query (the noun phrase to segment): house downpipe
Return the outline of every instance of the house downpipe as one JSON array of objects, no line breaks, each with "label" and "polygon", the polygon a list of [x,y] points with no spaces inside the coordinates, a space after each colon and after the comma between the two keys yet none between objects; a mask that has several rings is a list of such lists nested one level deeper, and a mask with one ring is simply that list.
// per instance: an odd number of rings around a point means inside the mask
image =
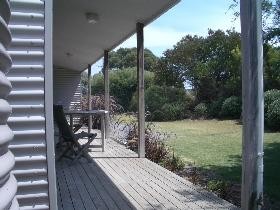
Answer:
[{"label": "house downpipe", "polygon": [[6,75],[13,64],[10,56],[7,51],[7,48],[11,41],[11,34],[8,25],[11,16],[10,5],[8,0],[1,0],[0,3],[0,209],[6,210],[11,209],[19,209],[18,203],[15,197],[17,190],[17,182],[13,174],[11,174],[11,170],[13,169],[15,162],[14,156],[8,148],[10,142],[14,136],[12,131],[7,124],[7,121],[12,111],[11,107],[7,101],[7,98],[12,88],[10,81],[7,79]]}]

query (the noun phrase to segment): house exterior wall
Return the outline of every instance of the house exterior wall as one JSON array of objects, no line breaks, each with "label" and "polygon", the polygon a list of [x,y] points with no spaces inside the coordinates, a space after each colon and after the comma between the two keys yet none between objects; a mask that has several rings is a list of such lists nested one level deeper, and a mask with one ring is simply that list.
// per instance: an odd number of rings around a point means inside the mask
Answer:
[{"label": "house exterior wall", "polygon": [[58,69],[54,71],[54,102],[56,104],[61,104],[66,110],[71,109],[80,109],[81,107],[81,99],[82,95],[81,82],[81,72],[66,70]]},{"label": "house exterior wall", "polygon": [[50,169],[49,161],[54,159],[54,151],[52,156],[47,156],[47,154],[51,154],[48,150],[48,145],[52,145],[47,142],[47,135],[52,134],[52,130],[46,131],[48,123],[46,119],[46,103],[45,96],[47,91],[45,87],[47,72],[53,70],[46,67],[46,32],[45,23],[46,19],[45,14],[45,3],[49,1],[37,0],[11,0],[11,19],[9,25],[12,36],[12,42],[9,49],[9,54],[11,55],[13,63],[11,70],[8,74],[8,78],[13,87],[8,99],[13,111],[8,123],[14,134],[14,138],[9,147],[15,156],[15,166],[12,172],[15,176],[18,182],[17,198],[21,209],[50,209],[50,197],[56,196],[49,189],[55,189],[55,179],[50,179],[50,174],[55,172],[53,163]]},{"label": "house exterior wall", "polygon": [[2,0],[0,3],[0,160],[1,164],[0,171],[0,209],[19,209],[18,203],[15,196],[17,189],[17,182],[14,176],[11,172],[12,168],[14,167],[15,161],[14,155],[12,153],[8,148],[9,143],[13,138],[13,133],[7,124],[7,120],[11,113],[12,109],[7,100],[7,97],[10,92],[12,87],[10,82],[6,76],[12,64],[11,58],[7,51],[8,46],[11,41],[11,35],[10,31],[8,27],[8,23],[10,19],[10,6],[8,0]]}]

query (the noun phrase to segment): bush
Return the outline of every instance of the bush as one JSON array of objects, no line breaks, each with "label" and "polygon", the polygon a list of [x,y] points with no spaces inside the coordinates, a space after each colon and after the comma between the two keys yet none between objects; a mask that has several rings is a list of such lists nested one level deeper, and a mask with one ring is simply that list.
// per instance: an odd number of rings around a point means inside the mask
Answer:
[{"label": "bush", "polygon": [[280,130],[280,98],[277,100],[276,100],[273,102],[268,106],[267,115],[267,124],[270,129],[275,130]]},{"label": "bush", "polygon": [[[137,89],[137,75],[136,68],[126,68],[128,69],[112,70],[110,72],[110,95],[116,98],[117,102],[123,107],[125,111],[130,111],[129,108],[132,98]],[[92,94],[96,95],[97,94],[103,94],[104,92],[104,78],[102,73],[100,73],[93,76],[92,81],[91,87],[92,89]],[[147,88],[153,84],[154,80],[154,73],[146,71],[145,72],[145,87]]]},{"label": "bush", "polygon": [[220,196],[221,198],[225,199],[228,194],[229,188],[229,183],[223,181],[217,180],[210,180],[212,181],[208,181],[207,185],[207,189],[208,189],[213,192],[214,192]]},{"label": "bush", "polygon": [[208,105],[208,116],[214,118],[219,118],[220,116],[221,109],[223,104],[224,100],[222,97],[221,99],[219,99],[215,101],[214,101]]},{"label": "bush", "polygon": [[274,90],[269,90],[264,93],[264,109],[265,121],[268,125],[268,109],[271,104],[275,101],[279,99],[280,99],[280,90],[272,89]]},{"label": "bush", "polygon": [[221,110],[221,116],[225,118],[233,119],[237,119],[240,118],[242,109],[241,106],[241,101],[238,97],[234,96],[230,96],[232,97],[227,98],[223,103]]},{"label": "bush", "polygon": [[207,116],[207,107],[205,103],[201,103],[197,105],[194,109],[194,111],[195,117],[200,118],[206,118]]},{"label": "bush", "polygon": [[164,167],[169,170],[173,172],[177,172],[183,170],[185,165],[185,164],[182,158],[178,156],[176,156],[175,157],[174,152],[172,156],[170,155],[166,158],[162,164],[163,166]]},{"label": "bush", "polygon": [[164,118],[163,120],[167,120],[165,121],[172,120],[178,120],[183,119],[184,115],[184,111],[185,107],[184,104],[164,104],[162,107],[162,112],[163,112],[165,117]]},{"label": "bush", "polygon": [[[91,106],[92,110],[104,110],[105,108],[105,99],[104,95],[92,95],[90,100],[91,102]],[[109,105],[110,103],[109,109],[109,113],[110,117],[112,117],[123,112],[123,108],[117,103],[113,96],[110,96],[110,98]],[[73,107],[74,110],[78,110],[80,109],[84,110],[88,110],[89,108],[88,98],[86,97],[82,97],[81,100],[81,106],[78,104]],[[100,129],[101,124],[100,117],[98,116],[93,115],[92,118],[92,123],[93,128],[97,128]],[[80,116],[79,124],[84,124],[88,125],[88,116],[82,116],[81,118]]]},{"label": "bush", "polygon": [[185,101],[186,101],[185,103],[186,109],[190,111],[193,110],[196,104],[196,99],[195,94],[191,91],[186,91],[185,96],[186,94],[185,99],[186,97]]},{"label": "bush", "polygon": [[[192,99],[188,98],[184,89],[172,87],[164,86],[157,86],[155,85],[148,88],[145,93],[146,108],[151,114],[148,120],[158,121],[162,121],[175,120],[182,119],[185,115],[185,111],[191,102],[192,104]],[[136,97],[135,95],[131,103],[131,107],[135,107],[135,104],[137,104]]]},{"label": "bush", "polygon": [[[180,171],[184,168],[185,164],[182,158],[178,156],[171,152],[170,147],[165,144],[165,141],[170,138],[170,134],[154,129],[156,128],[154,124],[150,122],[146,124],[145,131],[145,157],[150,160],[156,163],[161,165],[167,169],[174,172]],[[136,121],[127,121],[125,126],[130,128],[129,130],[129,134],[126,138],[127,142],[127,147],[132,150],[136,152],[138,151],[138,125]]]},{"label": "bush", "polygon": [[146,106],[147,110],[151,112],[152,113],[157,110],[161,110],[161,107],[166,103],[168,103],[168,98],[166,94],[165,87],[158,86],[154,85],[147,89],[145,93],[145,98]]}]

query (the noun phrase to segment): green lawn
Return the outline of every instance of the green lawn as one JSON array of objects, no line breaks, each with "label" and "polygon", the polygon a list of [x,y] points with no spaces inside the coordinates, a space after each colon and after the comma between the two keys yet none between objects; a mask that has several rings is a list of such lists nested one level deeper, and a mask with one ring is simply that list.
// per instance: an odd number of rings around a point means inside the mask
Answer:
[{"label": "green lawn", "polygon": [[[241,135],[242,126],[237,122],[228,120],[224,121],[212,120],[182,120],[184,121],[166,122],[155,123],[161,127],[163,131],[168,131],[176,134],[176,138],[168,140],[168,144],[174,148],[175,152],[187,161],[194,163],[203,169],[214,171],[226,180],[239,181],[241,180],[241,143],[242,133]],[[265,133],[265,151],[264,164],[265,170],[264,174],[265,190],[273,199],[280,200],[280,133]]]}]

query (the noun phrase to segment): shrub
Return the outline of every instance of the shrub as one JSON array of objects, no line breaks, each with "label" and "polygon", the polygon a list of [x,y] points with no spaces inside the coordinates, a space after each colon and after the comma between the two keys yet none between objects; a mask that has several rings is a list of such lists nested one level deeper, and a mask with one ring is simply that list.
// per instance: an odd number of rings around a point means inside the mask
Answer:
[{"label": "shrub", "polygon": [[[105,99],[104,95],[92,95],[91,98],[91,106],[92,110],[104,110],[105,108]],[[110,106],[109,107],[109,111],[110,117],[112,117],[123,112],[123,110],[122,106],[118,104],[113,96],[110,96],[110,100],[109,102]],[[84,110],[88,110],[89,106],[88,99],[87,97],[82,97],[81,100],[81,105],[76,105],[72,108],[75,110],[80,109]],[[92,118],[93,128],[100,128],[101,125],[100,118],[101,117],[93,115]],[[80,116],[79,124],[84,124],[88,125],[88,116],[82,116],[81,118]]]},{"label": "shrub", "polygon": [[208,116],[214,118],[219,118],[220,116],[221,109],[223,104],[224,100],[222,97],[221,99],[219,99],[215,101],[214,101],[208,105]]},{"label": "shrub", "polygon": [[165,115],[163,111],[157,110],[152,113],[151,114],[149,118],[148,119],[148,120],[159,121],[164,121],[165,119]]},{"label": "shrub", "polygon": [[184,110],[185,108],[183,104],[164,104],[162,107],[162,111],[164,114],[164,118],[162,119],[167,121],[170,120],[179,120],[183,118],[184,114]]},{"label": "shrub", "polygon": [[[165,141],[170,138],[170,134],[155,130],[155,125],[150,122],[146,124],[145,131],[145,157],[150,160],[156,163],[161,165],[171,171],[179,171],[183,169],[185,165],[183,160],[178,156],[171,152],[169,147],[165,144]],[[133,121],[127,121],[125,126],[129,128],[129,134],[127,137],[126,146],[133,151],[137,152],[138,148],[138,126],[137,122]]]},{"label": "shrub", "polygon": [[[192,99],[188,98],[184,89],[172,87],[164,86],[157,86],[155,85],[148,88],[145,93],[146,108],[151,114],[148,120],[160,121],[175,120],[184,118],[186,108],[192,103]],[[135,107],[136,101],[135,95],[130,105]]]},{"label": "shrub", "polygon": [[264,93],[264,109],[265,121],[268,125],[268,109],[271,104],[275,101],[279,99],[280,99],[280,90],[272,89],[274,90],[269,90]]},{"label": "shrub", "polygon": [[221,110],[221,116],[227,118],[232,119],[236,119],[240,118],[241,112],[242,110],[241,105],[241,101],[238,97],[234,96],[230,96],[232,97],[227,98],[223,103]]},{"label": "shrub", "polygon": [[206,118],[207,116],[207,107],[205,103],[201,103],[197,105],[194,109],[194,111],[195,117],[199,118],[203,118],[201,117]]},{"label": "shrub", "polygon": [[191,110],[193,110],[195,106],[196,98],[194,93],[190,91],[186,91],[185,96],[186,94],[186,100],[185,98],[186,104],[185,102],[186,109],[190,111]]},{"label": "shrub", "polygon": [[276,100],[273,102],[268,106],[267,115],[267,124],[270,129],[275,130],[280,130],[280,98],[277,100]]},{"label": "shrub", "polygon": [[145,150],[146,154],[145,157],[150,160],[156,163],[159,163],[163,161],[167,158],[169,151],[164,142],[151,139],[146,138],[145,141]]},{"label": "shrub", "polygon": [[229,189],[229,183],[223,181],[217,180],[210,180],[212,181],[208,181],[207,185],[207,189],[208,189],[213,192],[217,193],[221,198],[225,198],[227,196]]},{"label": "shrub", "polygon": [[179,156],[175,156],[173,152],[173,155],[172,156],[170,155],[165,159],[163,163],[162,163],[165,168],[173,172],[177,172],[182,170],[183,169],[184,169],[185,164],[183,160]]},{"label": "shrub", "polygon": [[[112,70],[110,72],[110,95],[112,95],[124,109],[126,111],[130,110],[129,109],[130,103],[134,93],[136,92],[137,88],[137,75],[136,68],[126,68],[128,69]],[[93,95],[94,94],[103,94],[104,92],[104,78],[102,73],[100,73],[93,76],[91,86]],[[146,71],[145,72],[145,87],[147,88],[153,84],[154,78],[154,73]]]},{"label": "shrub", "polygon": [[169,101],[167,96],[165,93],[165,87],[158,86],[154,85],[147,89],[145,93],[145,99],[147,110],[151,112],[152,113],[157,110],[161,110],[161,107],[166,103]]}]

